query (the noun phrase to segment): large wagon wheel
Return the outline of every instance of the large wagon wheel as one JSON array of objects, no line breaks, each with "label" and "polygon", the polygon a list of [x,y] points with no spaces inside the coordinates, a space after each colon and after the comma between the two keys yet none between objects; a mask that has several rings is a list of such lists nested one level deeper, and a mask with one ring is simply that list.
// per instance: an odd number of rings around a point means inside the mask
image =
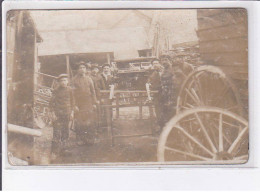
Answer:
[{"label": "large wagon wheel", "polygon": [[191,73],[189,75],[184,82],[180,90],[177,101],[177,107],[176,109],[177,113],[184,110],[200,106],[205,106],[218,107],[238,114],[243,116],[243,110],[237,89],[227,77],[219,68],[212,66],[201,66]]},{"label": "large wagon wheel", "polygon": [[162,162],[171,161],[180,161],[184,162],[197,161],[197,163],[215,164],[240,163],[246,162],[248,158],[248,122],[244,119],[234,113],[219,108],[199,107],[198,108],[186,110],[172,118],[165,126],[160,136],[159,140],[157,153],[158,161]]}]

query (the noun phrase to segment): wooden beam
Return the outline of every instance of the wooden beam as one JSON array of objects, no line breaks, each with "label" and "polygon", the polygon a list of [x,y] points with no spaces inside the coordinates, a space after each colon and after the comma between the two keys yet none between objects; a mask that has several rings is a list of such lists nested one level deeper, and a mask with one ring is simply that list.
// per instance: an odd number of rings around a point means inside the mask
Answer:
[{"label": "wooden beam", "polygon": [[110,64],[111,62],[110,54],[109,53],[105,54],[107,55],[107,63]]},{"label": "wooden beam", "polygon": [[36,129],[29,128],[16,125],[10,124],[8,124],[8,132],[12,132],[26,135],[34,136],[38,136],[38,137],[42,135],[42,132]]},{"label": "wooden beam", "polygon": [[69,83],[70,81],[70,64],[69,55],[66,55],[66,72],[68,77]]}]

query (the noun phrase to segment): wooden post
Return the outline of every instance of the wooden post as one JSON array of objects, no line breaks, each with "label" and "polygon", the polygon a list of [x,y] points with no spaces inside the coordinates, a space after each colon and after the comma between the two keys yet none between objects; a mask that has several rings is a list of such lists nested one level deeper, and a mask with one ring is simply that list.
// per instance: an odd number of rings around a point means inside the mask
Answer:
[{"label": "wooden post", "polygon": [[107,119],[106,117],[107,121],[107,127],[108,139],[111,140],[112,146],[113,144],[113,140],[112,125],[112,119],[111,108],[112,107],[108,106],[106,108],[106,113]]},{"label": "wooden post", "polygon": [[29,128],[21,126],[10,124],[8,124],[8,132],[12,132],[25,135],[35,136],[40,137],[42,134],[42,132],[36,129]]},{"label": "wooden post", "polygon": [[[36,86],[38,83],[38,74],[39,70],[38,59],[38,50],[37,35],[35,30],[34,35],[34,71],[33,69],[34,75],[34,86]],[[34,92],[36,88],[34,87]]]},{"label": "wooden post", "polygon": [[107,53],[107,63],[110,64],[111,60],[110,55],[111,54]]},{"label": "wooden post", "polygon": [[144,118],[142,116],[143,111],[142,106],[142,98],[138,98],[140,99],[139,104],[139,119],[140,119]]},{"label": "wooden post", "polygon": [[118,120],[119,116],[119,97],[120,93],[116,93],[116,117]]},{"label": "wooden post", "polygon": [[70,79],[70,64],[69,55],[66,55],[66,72],[68,76],[69,84],[71,80]]},{"label": "wooden post", "polygon": [[149,107],[150,121],[151,133],[154,134],[155,133],[154,124],[153,125],[154,121],[154,117],[152,104],[150,104]]}]

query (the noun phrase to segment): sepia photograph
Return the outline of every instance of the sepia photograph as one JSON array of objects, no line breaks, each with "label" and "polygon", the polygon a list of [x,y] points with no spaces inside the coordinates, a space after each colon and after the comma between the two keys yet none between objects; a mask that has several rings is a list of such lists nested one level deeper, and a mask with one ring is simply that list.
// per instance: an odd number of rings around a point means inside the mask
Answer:
[{"label": "sepia photograph", "polygon": [[238,164],[244,164],[249,160],[248,91],[248,18],[246,9],[238,8],[205,9],[139,9],[83,10],[11,10],[7,12],[6,21],[6,59],[7,130],[6,137],[7,157],[10,166],[83,166],[153,165]]}]

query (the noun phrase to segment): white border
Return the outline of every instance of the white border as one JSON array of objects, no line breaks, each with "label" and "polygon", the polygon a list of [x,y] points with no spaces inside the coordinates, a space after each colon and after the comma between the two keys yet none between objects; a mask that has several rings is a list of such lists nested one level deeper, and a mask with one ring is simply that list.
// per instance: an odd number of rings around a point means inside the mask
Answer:
[{"label": "white border", "polygon": [[[253,189],[260,188],[260,184],[258,184],[260,177],[259,169],[260,165],[260,129],[258,129],[260,125],[260,119],[257,119],[257,115],[260,115],[259,104],[256,100],[260,98],[260,76],[256,75],[260,72],[260,68],[256,62],[260,62],[260,55],[256,54],[260,48],[259,43],[260,25],[258,21],[260,14],[258,12],[260,5],[258,2],[197,2],[165,2],[145,1],[141,2],[135,1],[114,2],[110,1],[87,2],[79,1],[62,2],[34,1],[23,2],[19,1],[7,1],[3,3],[2,21],[3,37],[3,62],[2,70],[3,74],[2,79],[3,86],[2,93],[2,127],[3,131],[2,135],[3,159],[2,163],[3,169],[3,189],[89,189],[161,189],[228,189]],[[198,166],[194,165],[158,166],[160,165],[146,167],[142,166],[132,166],[102,167],[97,166],[93,168],[89,166],[79,167],[42,167],[18,167],[14,168],[7,165],[6,150],[6,85],[5,86],[6,78],[6,31],[6,11],[13,9],[82,9],[135,8],[220,8],[224,7],[239,7],[248,9],[249,33],[249,96],[250,100],[249,104],[250,142],[250,158],[248,163],[243,165],[212,165]]]}]

